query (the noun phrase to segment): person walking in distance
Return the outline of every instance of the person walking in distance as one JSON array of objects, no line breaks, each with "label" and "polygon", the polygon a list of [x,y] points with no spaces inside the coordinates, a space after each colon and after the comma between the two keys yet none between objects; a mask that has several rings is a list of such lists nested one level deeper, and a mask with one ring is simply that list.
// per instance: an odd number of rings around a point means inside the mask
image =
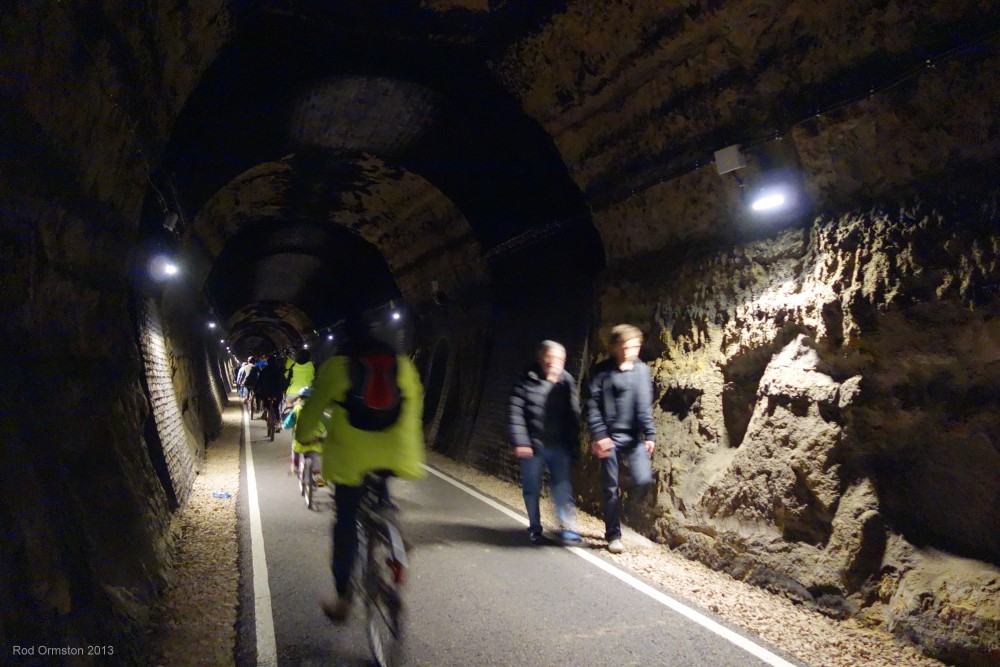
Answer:
[{"label": "person walking in distance", "polygon": [[564,369],[567,354],[563,345],[546,339],[538,347],[535,363],[519,376],[514,385],[509,402],[509,431],[514,453],[520,464],[523,495],[529,522],[529,538],[532,543],[539,543],[543,540],[539,501],[544,470],[548,468],[550,475],[550,487],[561,528],[560,539],[565,544],[579,544],[581,539],[576,527],[576,516],[570,472],[573,461],[578,457],[578,427],[580,415],[580,403],[575,379]]},{"label": "person walking in distance", "polygon": [[655,428],[652,413],[653,392],[650,370],[638,357],[642,342],[642,332],[636,327],[621,323],[611,330],[610,350],[613,355],[595,366],[589,385],[586,416],[588,428],[593,439],[592,452],[601,460],[601,479],[603,491],[605,532],[609,552],[616,554],[624,552],[621,536],[621,498],[619,484],[620,463],[623,459],[627,461],[633,483],[630,499],[642,500],[653,482],[651,458],[655,445]]}]

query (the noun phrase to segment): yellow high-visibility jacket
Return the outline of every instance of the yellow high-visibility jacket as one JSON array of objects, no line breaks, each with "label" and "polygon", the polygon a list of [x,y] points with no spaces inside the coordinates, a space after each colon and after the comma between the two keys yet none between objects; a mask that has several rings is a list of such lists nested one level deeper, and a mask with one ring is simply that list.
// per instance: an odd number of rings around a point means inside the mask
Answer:
[{"label": "yellow high-visibility jacket", "polygon": [[315,367],[312,361],[303,364],[293,363],[286,368],[286,377],[291,374],[289,386],[286,390],[286,394],[297,394],[301,389],[310,385],[313,383],[315,374]]},{"label": "yellow high-visibility jacket", "polygon": [[[325,421],[325,417],[321,417],[319,424],[316,428],[310,435],[311,437],[303,442],[296,438],[293,433],[292,448],[293,452],[300,454],[313,452],[318,453],[322,453],[322,439],[326,438],[327,432]],[[299,414],[305,405],[299,403],[292,408],[292,410],[283,422],[283,428],[294,428],[298,421]],[[315,441],[318,437],[319,441]]]},{"label": "yellow high-visibility jacket", "polygon": [[404,355],[397,355],[398,381],[402,400],[400,417],[397,422],[385,430],[376,432],[356,429],[349,424],[346,410],[338,404],[343,402],[350,387],[349,358],[345,356],[334,356],[323,363],[316,374],[311,397],[298,416],[294,437],[311,433],[320,422],[324,412],[328,413],[327,436],[323,444],[323,477],[333,483],[360,487],[365,474],[372,471],[385,469],[404,479],[419,479],[424,477],[425,450],[422,419],[423,407],[423,389],[417,369],[410,358]]}]

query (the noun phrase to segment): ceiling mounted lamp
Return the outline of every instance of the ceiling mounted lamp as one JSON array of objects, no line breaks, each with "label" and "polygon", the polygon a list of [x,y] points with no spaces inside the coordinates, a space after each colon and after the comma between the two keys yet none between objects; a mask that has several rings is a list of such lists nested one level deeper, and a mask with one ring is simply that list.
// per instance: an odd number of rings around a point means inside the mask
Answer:
[{"label": "ceiling mounted lamp", "polygon": [[753,213],[762,216],[769,216],[795,210],[799,203],[799,189],[795,184],[794,177],[782,170],[764,173],[747,192],[747,203]]},{"label": "ceiling mounted lamp", "polygon": [[155,255],[150,260],[148,264],[148,272],[151,278],[158,282],[165,282],[177,278],[180,274],[180,267],[178,263],[166,255]]},{"label": "ceiling mounted lamp", "polygon": [[768,146],[760,150],[761,155],[754,155],[754,168],[747,169],[747,174],[742,176],[736,172],[748,167],[750,161],[738,143],[715,152],[715,163],[717,171],[720,175],[731,173],[739,186],[741,199],[749,211],[757,218],[784,218],[801,212],[804,200],[800,183],[801,179],[797,172],[788,165],[794,162],[794,156],[786,155],[787,149],[779,140],[772,142],[778,146]]}]

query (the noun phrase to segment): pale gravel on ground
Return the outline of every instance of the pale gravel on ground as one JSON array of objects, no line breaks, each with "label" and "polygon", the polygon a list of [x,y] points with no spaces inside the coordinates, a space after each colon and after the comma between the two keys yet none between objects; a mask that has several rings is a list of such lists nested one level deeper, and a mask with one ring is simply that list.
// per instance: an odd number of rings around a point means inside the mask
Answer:
[{"label": "pale gravel on ground", "polygon": [[[224,432],[210,447],[187,506],[175,518],[180,530],[174,573],[164,601],[164,616],[153,647],[154,665],[233,665],[238,582],[235,504],[239,487],[239,434],[241,415],[238,402],[232,400],[224,415]],[[609,559],[667,593],[715,613],[733,625],[749,631],[806,664],[819,667],[941,667],[942,663],[927,657],[884,632],[865,628],[854,621],[835,621],[677,555],[627,529],[623,538],[627,552]],[[430,454],[431,465],[519,512],[524,512],[519,486],[489,476],[440,455]],[[603,521],[581,512],[579,519],[581,533],[590,546],[603,546]],[[543,507],[543,521],[554,526],[555,517],[551,507]],[[212,497],[213,491],[229,491],[233,499],[223,500]]]},{"label": "pale gravel on ground", "polygon": [[[238,401],[231,400],[223,415],[223,429],[220,437],[210,444],[186,506],[174,518],[174,531],[179,532],[173,570],[163,602],[163,617],[153,637],[152,664],[168,667],[234,666],[235,628],[237,616],[237,590],[239,579],[236,507],[240,480],[240,434],[242,416]],[[231,498],[214,498],[215,491],[231,494]]]}]

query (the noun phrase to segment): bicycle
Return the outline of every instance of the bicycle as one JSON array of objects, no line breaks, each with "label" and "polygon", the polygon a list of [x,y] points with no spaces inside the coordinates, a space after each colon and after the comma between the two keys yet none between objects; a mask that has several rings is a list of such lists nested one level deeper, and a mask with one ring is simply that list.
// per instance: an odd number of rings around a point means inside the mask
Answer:
[{"label": "bicycle", "polygon": [[405,617],[402,596],[402,586],[405,580],[408,563],[405,545],[397,525],[397,511],[389,496],[386,480],[390,473],[380,471],[366,475],[357,516],[358,534],[358,552],[354,575],[354,589],[360,593],[364,601],[369,646],[379,667],[388,667],[397,663],[402,657]]},{"label": "bicycle", "polygon": [[318,454],[310,452],[299,455],[298,471],[297,469],[298,476],[300,495],[302,495],[308,509],[315,509],[314,497],[317,486],[315,476],[315,472],[319,470],[319,465]]},{"label": "bicycle", "polygon": [[273,442],[278,426],[277,403],[277,398],[273,397],[264,398],[264,416],[266,420],[268,438]]}]

